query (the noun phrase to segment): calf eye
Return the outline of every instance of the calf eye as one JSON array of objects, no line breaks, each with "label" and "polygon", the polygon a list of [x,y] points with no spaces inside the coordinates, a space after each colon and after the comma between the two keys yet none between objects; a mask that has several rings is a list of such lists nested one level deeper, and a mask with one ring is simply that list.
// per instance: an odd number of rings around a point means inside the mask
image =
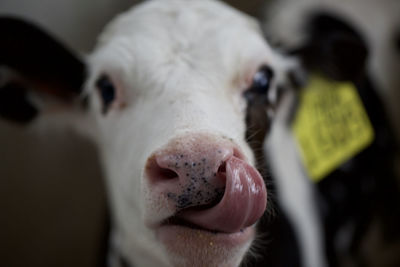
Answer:
[{"label": "calf eye", "polygon": [[272,69],[268,66],[262,66],[253,77],[252,83],[250,87],[245,93],[245,97],[249,100],[251,100],[256,97],[262,96],[266,96],[271,86],[272,79],[273,77],[273,73]]},{"label": "calf eye", "polygon": [[96,84],[96,88],[97,87],[100,93],[103,103],[102,111],[104,115],[108,110],[110,106],[116,97],[115,88],[108,76],[104,75],[103,75],[97,80]]},{"label": "calf eye", "polygon": [[268,91],[270,87],[271,81],[273,76],[273,72],[270,67],[266,66],[264,66],[260,68],[260,69],[255,75],[253,78],[253,83],[251,89],[252,90],[257,93],[262,94],[266,94]]}]

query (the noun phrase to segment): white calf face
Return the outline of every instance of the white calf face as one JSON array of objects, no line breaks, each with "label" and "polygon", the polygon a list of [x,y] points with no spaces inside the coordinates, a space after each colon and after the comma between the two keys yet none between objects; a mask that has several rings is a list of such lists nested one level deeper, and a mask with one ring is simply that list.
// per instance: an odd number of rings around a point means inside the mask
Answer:
[{"label": "white calf face", "polygon": [[[243,93],[251,87],[255,75],[262,66],[267,66],[273,70],[274,76],[268,98],[273,102],[276,98],[276,83],[282,76],[284,66],[280,58],[271,52],[262,37],[259,28],[253,20],[217,2],[211,1],[150,1],[118,17],[106,30],[100,39],[98,47],[89,59],[89,78],[86,84],[86,92],[89,98],[90,115],[95,121],[91,131],[101,150],[107,178],[117,248],[129,262],[138,266],[238,266],[255,236],[254,224],[264,212],[266,201],[266,191],[262,179],[254,167],[254,157],[245,139],[246,126],[245,119],[247,103]],[[105,80],[106,86],[112,87],[113,93],[101,95],[101,83]]]}]

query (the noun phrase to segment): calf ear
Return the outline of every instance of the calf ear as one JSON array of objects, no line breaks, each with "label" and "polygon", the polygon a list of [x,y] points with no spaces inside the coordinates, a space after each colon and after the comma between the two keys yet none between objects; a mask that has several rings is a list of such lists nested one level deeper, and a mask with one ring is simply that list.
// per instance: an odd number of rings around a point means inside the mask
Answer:
[{"label": "calf ear", "polygon": [[82,61],[46,32],[30,23],[15,18],[7,17],[2,17],[0,20],[0,66],[7,69],[11,69],[13,73],[17,74],[18,79],[10,81],[3,81],[0,87],[0,116],[10,120],[25,122],[32,120],[37,115],[37,110],[29,100],[28,93],[28,89],[51,95],[61,100],[70,101],[79,96],[81,92],[85,74],[85,67]]},{"label": "calf ear", "polygon": [[325,13],[320,13],[312,17],[307,27],[308,39],[304,47],[299,50],[304,63],[310,69],[318,70],[334,79],[341,80],[355,80],[364,70],[368,54],[368,49],[366,43],[360,34],[347,23],[338,18]]}]

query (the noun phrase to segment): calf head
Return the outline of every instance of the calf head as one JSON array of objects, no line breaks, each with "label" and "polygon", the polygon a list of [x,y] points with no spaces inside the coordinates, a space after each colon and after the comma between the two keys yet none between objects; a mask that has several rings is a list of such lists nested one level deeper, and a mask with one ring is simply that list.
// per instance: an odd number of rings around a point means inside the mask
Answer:
[{"label": "calf head", "polygon": [[[42,32],[24,23],[10,19],[1,19],[0,26],[6,29],[14,28],[2,44],[1,62],[27,81],[19,86],[3,86],[3,102],[22,105],[29,114],[18,114],[14,105],[3,111],[3,116],[26,121],[34,117],[38,112],[26,95],[27,87],[61,96],[75,95],[76,99],[85,100],[85,109],[76,120],[78,127],[97,143],[103,160],[112,215],[113,246],[127,262],[136,266],[238,266],[255,238],[255,224],[266,208],[267,194],[263,179],[254,166],[254,155],[246,141],[246,112],[251,104],[260,103],[272,114],[286,75],[286,71],[292,64],[284,60],[270,49],[263,39],[260,29],[254,20],[216,1],[148,1],[119,16],[107,27],[94,51],[87,59],[86,67]],[[24,47],[17,48],[16,44],[24,43]],[[26,53],[18,54],[27,47]]]}]

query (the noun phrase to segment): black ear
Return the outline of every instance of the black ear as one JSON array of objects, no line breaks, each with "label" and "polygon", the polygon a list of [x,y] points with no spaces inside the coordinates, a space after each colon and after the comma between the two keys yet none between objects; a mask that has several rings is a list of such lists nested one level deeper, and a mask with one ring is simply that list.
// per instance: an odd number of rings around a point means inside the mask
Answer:
[{"label": "black ear", "polygon": [[0,89],[0,115],[8,119],[20,121],[28,121],[34,118],[37,112],[27,97],[27,90],[35,90],[52,95],[64,100],[70,100],[79,95],[81,91],[85,76],[85,66],[82,61],[51,36],[36,26],[16,18],[4,17],[0,19],[0,66],[11,70],[24,80],[24,83],[17,83],[14,81],[5,81]]},{"label": "black ear", "polygon": [[325,74],[334,79],[341,80],[352,80],[356,79],[358,75],[364,71],[368,54],[368,49],[366,43],[360,34],[347,23],[334,16],[324,13],[320,13],[311,17],[306,30],[308,35],[307,41],[304,47],[298,51],[304,63],[308,68],[321,71]]}]

